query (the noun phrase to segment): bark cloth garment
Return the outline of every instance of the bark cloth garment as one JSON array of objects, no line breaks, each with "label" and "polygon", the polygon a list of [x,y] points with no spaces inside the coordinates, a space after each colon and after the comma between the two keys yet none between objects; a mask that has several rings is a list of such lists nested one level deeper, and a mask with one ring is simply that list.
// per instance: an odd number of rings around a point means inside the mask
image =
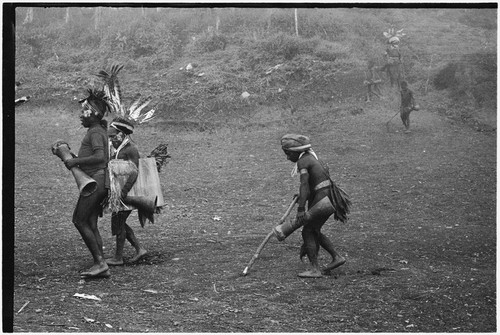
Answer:
[{"label": "bark cloth garment", "polygon": [[[106,171],[107,159],[105,162],[91,165],[86,165],[80,167],[86,174],[97,182],[97,188],[95,192],[88,196],[84,196],[80,195],[73,213],[73,223],[78,223],[87,222],[89,217],[92,215],[102,216],[102,206],[101,204],[107,195],[107,188],[109,185]],[[86,157],[90,156],[95,152],[102,149],[105,157],[109,157],[108,150],[108,139],[106,129],[99,124],[90,127],[83,139],[78,153],[78,157]]]}]

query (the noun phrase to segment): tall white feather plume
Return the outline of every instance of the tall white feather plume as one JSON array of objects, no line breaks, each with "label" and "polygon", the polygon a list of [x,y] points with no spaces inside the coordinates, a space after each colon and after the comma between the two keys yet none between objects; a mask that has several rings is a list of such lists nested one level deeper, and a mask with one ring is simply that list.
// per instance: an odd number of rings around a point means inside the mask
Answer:
[{"label": "tall white feather plume", "polygon": [[154,118],[155,109],[151,109],[151,110],[141,116],[140,121],[139,119],[138,123],[141,124],[145,122],[149,121]]},{"label": "tall white feather plume", "polygon": [[139,93],[137,98],[132,104],[129,109],[129,114],[131,114],[135,111],[141,100],[141,94]]},{"label": "tall white feather plume", "polygon": [[143,102],[141,98],[141,94],[137,94],[138,98],[127,109],[124,105],[118,80],[117,74],[124,66],[115,64],[111,68],[110,73],[104,70],[99,71],[98,76],[104,80],[104,91],[108,99],[109,103],[113,108],[115,113],[122,117],[126,118],[134,123],[139,124],[146,122],[152,119],[155,112],[154,108],[145,113],[141,113],[143,109],[147,107],[151,102],[153,98],[149,95]]},{"label": "tall white feather plume", "polygon": [[389,28],[387,32],[383,32],[383,35],[388,39],[395,37],[400,38],[406,35],[403,31],[404,29],[397,30],[397,31],[393,28]]}]

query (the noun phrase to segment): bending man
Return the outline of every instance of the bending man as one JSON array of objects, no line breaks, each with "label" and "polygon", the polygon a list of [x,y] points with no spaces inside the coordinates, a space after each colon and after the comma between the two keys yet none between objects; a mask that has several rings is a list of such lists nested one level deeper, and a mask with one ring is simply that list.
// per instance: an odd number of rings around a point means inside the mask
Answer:
[{"label": "bending man", "polygon": [[[322,276],[318,261],[319,246],[323,247],[332,256],[332,261],[323,271],[329,271],[344,264],[346,260],[336,252],[332,243],[321,231],[321,229],[330,216],[335,213],[335,219],[343,221],[347,219],[345,215],[349,211],[348,207],[350,203],[334,184],[329,175],[328,167],[319,159],[312,149],[309,138],[303,135],[289,134],[282,137],[281,142],[282,148],[288,159],[296,164],[291,176],[300,174],[300,185],[298,197],[297,226],[303,225],[302,233],[303,243],[301,249],[300,258],[307,254],[312,268],[297,275],[301,277],[317,278]],[[308,210],[304,209],[307,201]]]}]

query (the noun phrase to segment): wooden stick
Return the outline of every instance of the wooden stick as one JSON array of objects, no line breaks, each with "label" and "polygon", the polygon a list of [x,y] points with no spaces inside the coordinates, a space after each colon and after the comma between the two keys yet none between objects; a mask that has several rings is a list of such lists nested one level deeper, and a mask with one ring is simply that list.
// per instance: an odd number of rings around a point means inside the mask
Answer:
[{"label": "wooden stick", "polygon": [[392,116],[386,124],[388,125],[393,118],[401,112],[399,110],[397,113]]},{"label": "wooden stick", "polygon": [[19,310],[17,313],[18,315],[30,302],[31,301],[27,301]]},{"label": "wooden stick", "polygon": [[[248,264],[244,270],[243,273],[244,277],[246,275],[253,264],[259,256],[262,250],[267,243],[274,234],[272,230],[265,238],[259,246]],[[294,197],[286,212],[280,220],[278,224],[278,225],[282,224],[290,213],[294,206],[298,200],[298,196],[294,196]]]}]

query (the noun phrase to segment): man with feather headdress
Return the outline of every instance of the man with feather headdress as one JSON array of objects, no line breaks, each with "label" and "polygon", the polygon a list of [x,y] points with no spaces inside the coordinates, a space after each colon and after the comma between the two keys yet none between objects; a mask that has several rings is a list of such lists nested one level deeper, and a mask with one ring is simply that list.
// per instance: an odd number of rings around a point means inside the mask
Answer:
[{"label": "man with feather headdress", "polygon": [[[335,220],[345,222],[349,213],[350,201],[346,193],[335,184],[330,177],[328,167],[320,160],[312,149],[309,137],[297,134],[286,134],[281,139],[281,146],[288,160],[296,164],[292,172],[292,176],[300,175],[300,183],[298,199],[298,207],[295,227],[303,226],[302,233],[303,243],[300,254],[301,260],[306,254],[311,264],[311,269],[298,274],[299,277],[310,278],[317,278],[322,276],[318,261],[319,246],[323,247],[332,256],[332,262],[323,270],[327,272],[344,264],[346,260],[335,251],[333,244],[321,231],[322,227],[333,213]],[[306,212],[306,202],[309,207]]]},{"label": "man with feather headdress", "polygon": [[388,46],[385,51],[386,63],[381,69],[381,71],[386,71],[386,72],[390,79],[391,85],[397,84],[400,88],[400,83],[402,79],[402,68],[401,70],[402,62],[402,56],[399,47],[400,39],[404,36],[403,29],[396,31],[393,27],[386,32],[383,33],[387,40]]},{"label": "man with feather headdress", "polygon": [[[97,75],[104,80],[104,89],[114,112],[117,116],[112,121],[108,130],[108,134],[111,146],[110,150],[112,153],[108,168],[110,180],[110,186],[109,207],[112,213],[111,222],[112,235],[116,235],[116,247],[114,257],[107,259],[107,265],[124,265],[123,252],[125,240],[129,241],[136,251],[136,255],[131,259],[131,263],[136,262],[145,256],[148,252],[140,244],[132,228],[125,222],[133,209],[137,209],[140,223],[144,227],[145,217],[154,223],[153,212],[163,205],[162,201],[157,205],[158,197],[161,193],[158,175],[161,165],[153,158],[153,164],[146,165],[140,157],[137,147],[130,137],[136,125],[149,121],[153,116],[156,110],[152,109],[144,113],[141,111],[152,101],[151,96],[142,101],[140,97],[127,108],[124,106],[117,74],[124,65],[113,65],[109,72],[102,70]],[[145,188],[137,185],[140,181],[144,181],[144,178],[139,178],[141,169],[145,166],[150,166],[146,177],[155,175],[157,179],[147,180],[153,183],[145,186],[152,192],[156,191],[156,197],[152,206],[138,206],[137,202],[131,205],[127,200],[131,200],[130,192],[135,194],[135,188]],[[152,150],[156,155],[160,155],[162,163],[170,155],[166,155],[166,145],[160,145],[161,149]]]},{"label": "man with feather headdress", "polygon": [[[112,120],[108,129],[108,136],[114,151],[111,159],[119,159],[131,162],[135,168],[130,170],[125,182],[121,188],[120,195],[120,199],[126,199],[128,194],[137,180],[139,163],[139,152],[135,143],[131,140],[130,136],[133,132],[134,128],[133,124],[124,118],[118,117]],[[146,255],[147,251],[142,247],[133,230],[126,222],[132,211],[130,210],[117,211],[112,213],[111,222],[111,234],[116,236],[116,243],[115,254],[113,258],[106,259],[107,264],[114,266],[124,264],[123,257],[123,252],[125,240],[129,241],[136,251],[136,255],[129,261],[132,263],[136,262]]]},{"label": "man with feather headdress", "polygon": [[109,277],[109,269],[103,256],[102,239],[99,232],[97,223],[98,216],[102,216],[102,203],[107,194],[106,169],[109,154],[108,150],[107,127],[107,122],[102,118],[109,110],[109,106],[106,102],[104,92],[95,90],[89,89],[89,96],[79,101],[83,108],[80,116],[81,124],[88,130],[81,143],[78,155],[65,161],[66,168],[70,169],[74,167],[78,167],[97,182],[97,188],[95,192],[87,196],[80,195],[75,209],[73,215],[73,222],[91,253],[93,258],[94,264],[90,269],[81,273],[81,277],[96,277],[98,276]]}]

